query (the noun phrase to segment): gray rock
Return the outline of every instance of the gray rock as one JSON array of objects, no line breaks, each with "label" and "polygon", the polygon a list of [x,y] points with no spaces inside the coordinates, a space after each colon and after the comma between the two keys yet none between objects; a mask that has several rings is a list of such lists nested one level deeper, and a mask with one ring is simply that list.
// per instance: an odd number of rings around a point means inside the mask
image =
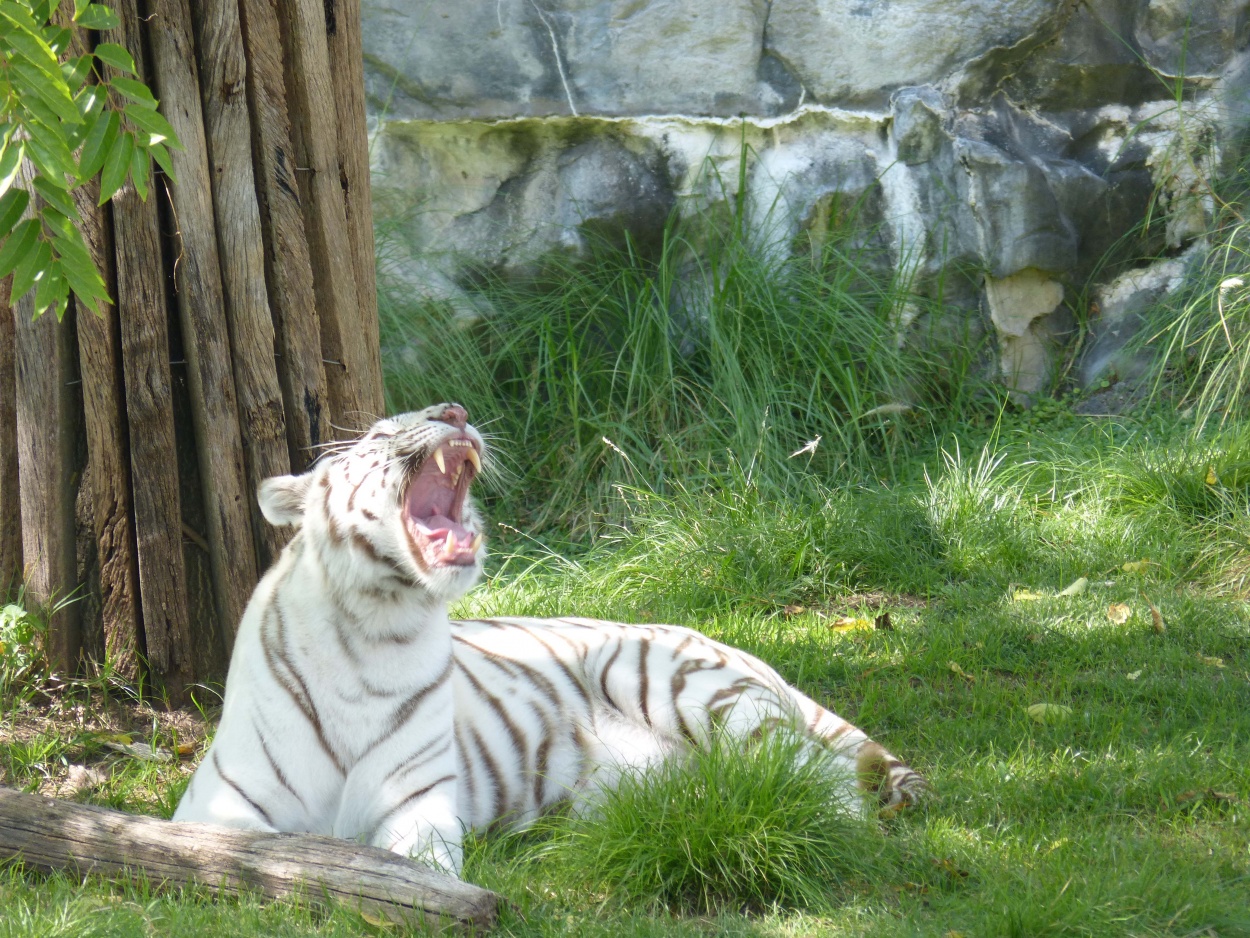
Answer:
[{"label": "gray rock", "polygon": [[790,65],[810,95],[823,102],[883,102],[891,89],[940,81],[965,62],[996,46],[1011,45],[1028,36],[1051,16],[1060,3],[1056,0],[843,0],[774,0],[768,20],[768,48]]},{"label": "gray rock", "polygon": [[952,140],[944,125],[950,108],[939,91],[930,86],[901,89],[892,97],[893,133],[899,159],[910,165],[926,162],[934,158],[943,147]]},{"label": "gray rock", "polygon": [[[1021,394],[1044,391],[1071,317],[1061,300],[1092,291],[1139,258],[1188,250],[1210,225],[1210,179],[1233,167],[1234,144],[1250,122],[1250,0],[683,0],[513,0],[455,5],[362,0],[367,86],[372,119],[375,205],[386,274],[416,294],[449,303],[464,317],[496,314],[461,287],[474,268],[523,275],[554,252],[584,256],[595,240],[657,244],[673,211],[681,214],[693,246],[741,210],[754,249],[777,256],[828,244],[855,218],[857,245],[883,278],[894,270],[924,296],[965,309],[968,335],[985,325],[996,330],[1001,379]],[[1117,358],[1136,322],[1107,295],[1079,370],[1082,382],[1131,365]],[[691,329],[698,327],[700,298],[708,288],[692,261],[687,282],[673,286]],[[899,336],[917,336],[920,304],[898,315]]]},{"label": "gray rock", "polygon": [[1151,306],[1183,284],[1186,275],[1200,253],[1200,247],[1181,256],[1167,259],[1124,273],[1095,292],[1096,315],[1090,323],[1090,342],[1079,371],[1080,386],[1085,389],[1096,388],[1104,379],[1113,382],[1136,379],[1145,372],[1154,353],[1137,340],[1148,323],[1145,313]]}]

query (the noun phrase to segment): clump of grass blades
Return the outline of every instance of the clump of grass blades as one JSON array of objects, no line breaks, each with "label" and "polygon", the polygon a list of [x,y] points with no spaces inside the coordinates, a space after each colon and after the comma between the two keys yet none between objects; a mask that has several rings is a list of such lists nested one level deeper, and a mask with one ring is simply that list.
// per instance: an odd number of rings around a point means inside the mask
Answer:
[{"label": "clump of grass blades", "polygon": [[[614,508],[613,486],[623,481],[657,492],[671,491],[674,479],[693,487],[719,476],[727,451],[752,460],[760,480],[780,491],[794,491],[807,471],[829,475],[849,466],[869,467],[879,476],[917,439],[927,438],[940,420],[959,419],[974,389],[968,375],[978,351],[960,338],[900,346],[897,323],[904,304],[923,307],[939,320],[942,304],[912,296],[903,277],[891,274],[851,231],[827,238],[819,250],[800,257],[750,244],[738,224],[688,237],[674,220],[653,255],[600,243],[588,260],[555,260],[523,284],[485,275],[478,289],[495,313],[472,320],[445,303],[406,303],[384,285],[381,304],[391,408],[418,408],[434,400],[458,399],[475,415],[496,419],[486,427],[499,441],[512,477],[503,484],[514,517],[519,502],[531,513],[519,519],[532,527],[556,524],[576,530]],[[789,456],[820,439],[797,459]]]},{"label": "clump of grass blades", "polygon": [[1154,311],[1159,325],[1150,341],[1163,338],[1161,360],[1193,409],[1196,430],[1200,433],[1213,420],[1221,425],[1250,416],[1246,406],[1250,401],[1250,219],[1246,216],[1250,200],[1250,159],[1211,191],[1219,207],[1207,237],[1210,246],[1197,269],[1191,273],[1188,285]]},{"label": "clump of grass blades", "polygon": [[822,906],[839,887],[853,887],[881,877],[888,867],[889,843],[866,822],[851,813],[848,806],[849,778],[824,751],[815,753],[786,733],[773,733],[748,746],[725,737],[687,761],[672,760],[644,771],[627,772],[617,786],[605,792],[591,810],[563,822],[543,851],[595,890],[626,901],[657,904],[678,910],[707,911]]}]

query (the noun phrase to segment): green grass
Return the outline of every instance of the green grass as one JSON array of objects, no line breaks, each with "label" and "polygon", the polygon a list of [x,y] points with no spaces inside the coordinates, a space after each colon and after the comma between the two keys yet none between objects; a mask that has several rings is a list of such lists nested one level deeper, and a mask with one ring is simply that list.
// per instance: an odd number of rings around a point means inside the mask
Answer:
[{"label": "green grass", "polygon": [[[762,656],[789,680],[906,759],[930,780],[933,798],[916,812],[861,823],[830,814],[828,788],[779,741],[741,757],[726,749],[628,782],[588,817],[550,816],[527,832],[469,838],[465,875],[504,894],[503,935],[709,935],[1155,936],[1250,935],[1250,426],[1236,408],[1178,416],[1162,404],[1126,418],[1081,418],[1062,402],[1017,414],[976,381],[978,352],[942,336],[940,300],[920,300],[898,279],[883,281],[862,240],[835,235],[816,257],[766,264],[731,235],[718,242],[673,228],[654,257],[606,248],[590,266],[556,265],[520,285],[481,280],[477,297],[507,316],[460,320],[449,306],[385,303],[390,401],[396,408],[458,398],[494,438],[502,468],[486,501],[493,522],[488,583],[461,602],[461,614],[573,614],[688,625]],[[120,730],[159,749],[203,748],[203,723],[103,694],[107,680],[50,690],[15,612],[0,659],[0,784],[61,793],[70,765],[93,764],[105,777],[72,797],[167,816],[188,776],[189,762],[143,763],[104,745]],[[10,871],[0,881],[0,935],[398,935],[349,912]],[[900,351],[893,319],[909,303],[929,312],[922,341]],[[1168,366],[1183,396],[1214,365],[1176,352]],[[708,292],[692,314],[674,286],[692,267],[707,272]],[[841,617],[870,620],[887,611],[892,629],[845,627]],[[1054,705],[1043,723],[1029,715],[1035,704]]]},{"label": "green grass", "polygon": [[[1014,419],[959,445],[950,440],[890,484],[806,478],[784,499],[735,462],[722,469],[721,485],[667,493],[626,489],[618,526],[590,546],[553,542],[546,549],[501,527],[490,584],[466,598],[461,612],[598,615],[692,625],[759,654],[795,683],[906,758],[932,781],[933,800],[917,812],[865,825],[829,819],[817,786],[769,755],[726,763],[726,753],[629,784],[591,819],[549,818],[532,831],[471,840],[465,875],[508,896],[501,932],[516,935],[1146,935],[1250,934],[1250,610],[1243,597],[1244,556],[1232,547],[1245,535],[1250,493],[1250,434],[1234,428],[1196,444],[1186,428],[1148,420],[1094,421],[1058,409],[1049,420]],[[0,886],[0,933],[323,935],[386,933],[352,914],[256,903],[12,874]],[[121,759],[90,800],[162,814],[159,794],[185,779],[182,769]],[[0,742],[5,784],[37,784],[48,767],[98,756],[65,733]],[[888,609],[894,630],[835,630],[838,615],[870,615]],[[1067,707],[1068,716],[1037,724],[1027,712],[1037,702]],[[1081,576],[1089,585],[1074,596],[1058,594]],[[1132,612],[1122,623],[1107,614],[1118,603]],[[1151,604],[1165,625],[1156,632]]]}]

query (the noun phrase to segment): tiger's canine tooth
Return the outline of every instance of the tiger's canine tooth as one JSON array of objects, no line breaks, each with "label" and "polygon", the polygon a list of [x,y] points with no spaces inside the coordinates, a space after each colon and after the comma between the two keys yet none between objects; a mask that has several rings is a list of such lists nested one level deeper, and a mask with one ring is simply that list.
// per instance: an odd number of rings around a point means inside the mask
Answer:
[{"label": "tiger's canine tooth", "polygon": [[437,449],[436,449],[433,455],[434,460],[440,472],[446,475],[446,465],[443,453],[443,449],[441,446]]},{"label": "tiger's canine tooth", "polygon": [[470,550],[475,554],[480,548],[483,541],[483,535],[479,533],[473,536],[473,538],[470,544]]},{"label": "tiger's canine tooth", "polygon": [[445,540],[445,545],[443,551],[443,558],[448,559],[452,558],[456,552],[457,546],[456,538],[454,532],[449,531]]},{"label": "tiger's canine tooth", "polygon": [[473,464],[475,473],[480,473],[481,469],[481,460],[476,448],[470,444],[466,451],[466,459]]}]

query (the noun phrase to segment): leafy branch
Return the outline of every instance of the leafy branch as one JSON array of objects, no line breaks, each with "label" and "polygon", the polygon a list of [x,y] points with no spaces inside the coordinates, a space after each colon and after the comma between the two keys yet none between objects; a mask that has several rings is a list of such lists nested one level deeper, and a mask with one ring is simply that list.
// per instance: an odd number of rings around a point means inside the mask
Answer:
[{"label": "leafy branch", "polygon": [[[152,158],[173,179],[169,148],[183,149],[172,128],[157,109],[159,103],[138,76],[132,55],[120,45],[104,41],[79,56],[72,53],[73,30],[107,30],[119,27],[119,19],[109,7],[84,0],[73,0],[72,26],[62,26],[55,18],[63,0],[0,0],[0,278],[13,274],[11,294],[13,304],[33,288],[35,317],[52,307],[61,319],[71,291],[80,303],[99,313],[101,300],[109,302],[106,287],[79,230],[80,218],[71,192],[100,175],[99,204],[104,204],[130,179],[142,200],[148,197]],[[29,161],[29,188],[23,186],[22,162]],[[110,66],[117,76],[108,78],[103,66]]]}]

